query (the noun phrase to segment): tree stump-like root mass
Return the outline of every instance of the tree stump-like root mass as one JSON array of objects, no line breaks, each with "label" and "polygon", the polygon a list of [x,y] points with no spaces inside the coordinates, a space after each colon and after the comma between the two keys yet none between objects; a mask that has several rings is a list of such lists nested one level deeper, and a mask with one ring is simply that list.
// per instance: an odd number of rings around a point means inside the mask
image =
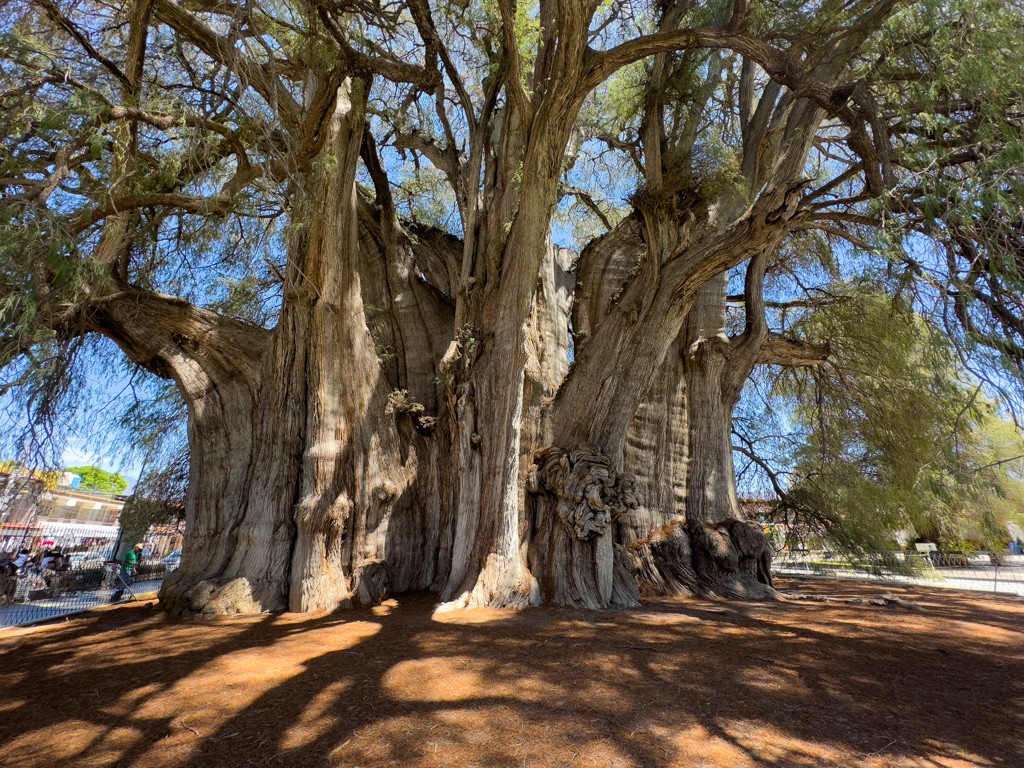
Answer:
[{"label": "tree stump-like root mass", "polygon": [[531,499],[534,528],[529,547],[529,566],[539,583],[542,599],[556,604],[590,608],[625,607],[639,605],[639,593],[627,559],[614,545],[615,521],[638,507],[632,474],[615,472],[609,459],[594,445],[583,443],[571,451],[551,447],[537,453],[527,486]]},{"label": "tree stump-like root mass", "polygon": [[771,577],[771,548],[765,535],[756,524],[739,520],[727,520],[713,524],[685,521],[670,523],[643,540],[636,542],[630,556],[642,593],[664,595],[694,595],[732,599],[762,600],[779,598]]}]

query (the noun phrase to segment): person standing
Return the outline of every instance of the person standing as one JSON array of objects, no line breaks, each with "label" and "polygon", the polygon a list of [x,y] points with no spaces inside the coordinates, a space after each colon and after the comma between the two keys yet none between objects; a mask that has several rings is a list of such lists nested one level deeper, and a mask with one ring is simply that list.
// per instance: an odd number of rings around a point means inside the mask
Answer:
[{"label": "person standing", "polygon": [[127,570],[133,574],[138,563],[140,553],[142,548],[140,544],[136,544],[134,548],[125,555],[124,561],[124,565]]},{"label": "person standing", "polygon": [[142,550],[142,544],[136,544],[134,548],[125,555],[120,568],[120,575],[122,583],[110,598],[112,602],[120,599],[127,587],[134,583],[136,571],[140,558]]}]

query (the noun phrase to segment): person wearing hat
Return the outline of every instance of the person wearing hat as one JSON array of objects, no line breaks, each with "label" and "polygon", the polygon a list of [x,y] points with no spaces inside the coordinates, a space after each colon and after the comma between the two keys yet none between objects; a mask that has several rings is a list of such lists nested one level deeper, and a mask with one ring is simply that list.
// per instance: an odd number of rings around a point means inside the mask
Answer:
[{"label": "person wearing hat", "polygon": [[135,579],[136,568],[141,557],[142,549],[142,544],[138,543],[124,557],[120,571],[120,574],[123,585],[116,590],[111,597],[111,602],[116,601],[121,598],[126,588],[132,585]]}]

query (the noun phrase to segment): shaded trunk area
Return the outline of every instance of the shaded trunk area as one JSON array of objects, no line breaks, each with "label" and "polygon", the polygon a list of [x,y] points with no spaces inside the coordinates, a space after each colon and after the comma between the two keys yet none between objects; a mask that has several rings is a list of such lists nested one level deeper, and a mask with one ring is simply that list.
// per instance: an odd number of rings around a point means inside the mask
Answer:
[{"label": "shaded trunk area", "polygon": [[[224,424],[206,418],[190,403],[197,429],[190,433],[195,472],[204,472],[202,458],[215,451],[248,468],[237,478],[238,493],[228,497],[224,484],[196,482],[197,500],[208,485],[209,501],[197,504],[186,544],[185,565],[164,585],[160,600],[171,613],[215,614],[289,608],[296,611],[331,610],[357,600],[367,605],[381,600],[392,588],[426,587],[434,576],[429,553],[437,548],[438,524],[425,519],[441,505],[433,473],[417,469],[426,459],[418,412],[388,377],[380,344],[368,324],[360,271],[368,249],[361,247],[361,230],[355,176],[365,125],[365,84],[359,80],[341,82],[320,160],[306,179],[299,180],[280,320],[254,373],[247,400],[237,395],[226,404]],[[208,538],[217,508],[224,508],[231,540]],[[398,317],[390,333],[403,347],[414,346],[401,333],[422,323]],[[229,427],[236,422],[250,425],[245,446]],[[402,370],[421,392],[424,372]],[[432,508],[421,503],[427,496],[437,499]],[[415,308],[414,300],[397,303]]]},{"label": "shaded trunk area", "polygon": [[[681,333],[683,369],[687,399],[687,428],[686,519],[665,526],[634,546],[640,573],[654,591],[671,594],[692,593],[725,597],[756,599],[773,597],[770,543],[757,523],[743,520],[738,503],[731,434],[732,413],[754,361],[748,350],[761,344],[748,333],[738,340],[728,338],[725,326],[727,273],[710,280],[698,293]],[[754,259],[747,279],[764,280],[763,259]]]}]

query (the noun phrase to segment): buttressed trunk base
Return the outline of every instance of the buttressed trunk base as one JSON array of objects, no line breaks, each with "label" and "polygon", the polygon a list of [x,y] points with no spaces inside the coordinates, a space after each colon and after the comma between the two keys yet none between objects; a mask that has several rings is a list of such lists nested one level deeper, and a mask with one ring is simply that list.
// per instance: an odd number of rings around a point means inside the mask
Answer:
[{"label": "buttressed trunk base", "polygon": [[708,524],[690,521],[671,523],[633,546],[634,565],[647,593],[677,595],[692,594],[711,597],[760,600],[777,598],[771,575],[771,548],[765,535],[755,523],[738,520],[726,520],[716,524]]}]

